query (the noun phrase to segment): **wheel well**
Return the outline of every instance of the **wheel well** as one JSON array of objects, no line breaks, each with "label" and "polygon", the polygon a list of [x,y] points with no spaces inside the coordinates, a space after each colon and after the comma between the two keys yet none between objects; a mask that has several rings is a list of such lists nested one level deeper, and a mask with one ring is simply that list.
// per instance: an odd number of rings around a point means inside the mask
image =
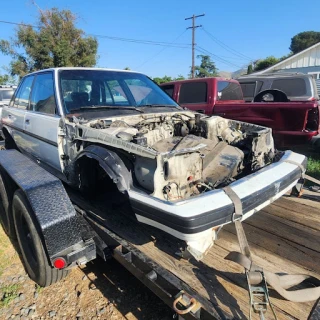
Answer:
[{"label": "wheel well", "polygon": [[77,162],[76,166],[77,174],[79,178],[79,186],[80,190],[85,191],[90,191],[90,193],[94,193],[97,195],[104,191],[119,191],[116,185],[105,170],[101,167],[98,160],[86,156],[82,156]]},{"label": "wheel well", "polygon": [[15,149],[19,150],[13,138],[9,132],[4,126],[2,129],[2,134],[4,138],[5,142],[5,147],[9,149]]},{"label": "wheel well", "polygon": [[9,138],[13,139],[12,138],[10,134],[6,128],[4,126],[2,129],[2,133],[5,139],[11,139]]}]

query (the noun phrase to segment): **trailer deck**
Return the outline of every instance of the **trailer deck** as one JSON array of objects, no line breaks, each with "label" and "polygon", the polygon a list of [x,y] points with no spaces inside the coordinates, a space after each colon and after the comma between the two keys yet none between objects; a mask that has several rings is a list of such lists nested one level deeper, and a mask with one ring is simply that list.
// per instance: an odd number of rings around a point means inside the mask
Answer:
[{"label": "trailer deck", "polygon": [[[151,227],[147,227],[124,217],[119,211],[124,209],[122,204],[113,203],[115,199],[111,196],[98,202],[88,203],[75,194],[71,194],[71,200],[85,210],[87,214],[126,241],[145,256],[151,259],[164,269],[169,271],[207,301],[207,309],[212,306],[211,314],[215,314],[224,319],[247,319],[249,312],[249,302],[246,279],[243,268],[223,258],[231,251],[240,251],[234,226],[230,225],[224,227],[220,233],[218,240],[203,261],[179,259],[176,253],[182,245],[177,239]],[[320,229],[319,206],[320,196],[314,195],[314,201],[304,198],[297,199],[285,196],[270,205],[257,214],[245,221],[244,227],[253,255],[253,262],[273,272],[296,273],[310,274],[320,279],[320,257],[319,234]],[[278,319],[307,319],[314,303],[295,303],[283,300],[271,289],[270,294]],[[265,319],[273,319],[270,309]],[[253,319],[259,319],[258,315],[254,315]]]}]

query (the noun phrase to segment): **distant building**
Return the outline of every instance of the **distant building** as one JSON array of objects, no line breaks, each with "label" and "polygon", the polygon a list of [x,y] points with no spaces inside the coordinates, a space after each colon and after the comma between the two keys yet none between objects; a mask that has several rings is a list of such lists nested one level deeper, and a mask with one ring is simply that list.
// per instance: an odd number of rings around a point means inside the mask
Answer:
[{"label": "distant building", "polygon": [[256,74],[261,74],[277,72],[288,72],[293,73],[297,72],[314,75],[313,76],[317,82],[318,92],[320,92],[320,42],[316,44],[274,65],[264,70],[253,73]]}]

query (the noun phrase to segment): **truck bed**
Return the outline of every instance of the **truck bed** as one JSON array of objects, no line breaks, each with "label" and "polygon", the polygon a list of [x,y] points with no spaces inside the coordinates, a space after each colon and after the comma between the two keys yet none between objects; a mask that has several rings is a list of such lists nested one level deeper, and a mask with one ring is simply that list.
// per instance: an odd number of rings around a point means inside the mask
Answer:
[{"label": "truck bed", "polygon": [[[248,318],[249,310],[247,286],[243,268],[223,258],[231,251],[239,251],[234,226],[230,225],[223,228],[219,235],[219,239],[202,262],[198,262],[193,259],[189,261],[183,259],[179,260],[176,254],[182,244],[176,239],[158,230],[132,221],[119,211],[125,211],[127,206],[117,203],[112,203],[113,197],[92,203],[85,201],[78,196],[72,195],[71,199],[89,213],[114,232],[132,244],[144,254],[175,275],[204,297],[210,301],[223,319],[243,319]],[[320,257],[319,234],[320,229],[319,206],[320,196],[315,195],[315,202],[307,199],[298,199],[285,196],[244,222],[244,226],[253,255],[253,259],[255,263],[273,272],[298,273],[306,273],[320,278]],[[294,303],[280,299],[271,289],[270,294],[278,319],[307,319],[314,303]],[[273,319],[270,309],[265,319]],[[258,319],[257,314],[253,319]]]}]

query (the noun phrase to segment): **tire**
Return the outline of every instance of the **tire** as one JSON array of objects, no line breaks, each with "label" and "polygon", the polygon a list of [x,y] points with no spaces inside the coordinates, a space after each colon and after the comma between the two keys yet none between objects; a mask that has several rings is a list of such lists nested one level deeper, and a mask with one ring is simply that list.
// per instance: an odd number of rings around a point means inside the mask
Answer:
[{"label": "tire", "polygon": [[12,209],[16,233],[24,265],[29,277],[41,287],[45,287],[55,283],[66,277],[69,272],[68,270],[62,270],[56,269],[50,265],[40,236],[38,230],[38,225],[35,220],[33,211],[26,197],[22,191],[20,190],[15,192],[12,203]]},{"label": "tire", "polygon": [[15,189],[15,185],[11,180],[7,173],[0,169],[0,218],[2,226],[5,232],[10,238],[15,239],[15,230],[12,213],[12,200]]}]

